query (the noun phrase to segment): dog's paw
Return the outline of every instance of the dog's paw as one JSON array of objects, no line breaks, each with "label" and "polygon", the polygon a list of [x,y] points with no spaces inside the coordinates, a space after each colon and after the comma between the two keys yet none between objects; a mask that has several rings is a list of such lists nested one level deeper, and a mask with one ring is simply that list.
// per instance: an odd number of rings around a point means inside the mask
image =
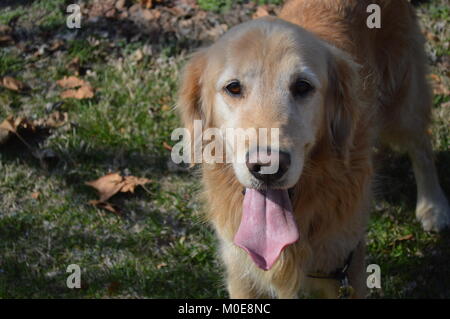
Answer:
[{"label": "dog's paw", "polygon": [[439,200],[431,201],[422,201],[417,205],[416,214],[418,219],[422,224],[424,230],[431,232],[438,232],[442,231],[450,226],[450,207],[445,197],[443,196]]}]

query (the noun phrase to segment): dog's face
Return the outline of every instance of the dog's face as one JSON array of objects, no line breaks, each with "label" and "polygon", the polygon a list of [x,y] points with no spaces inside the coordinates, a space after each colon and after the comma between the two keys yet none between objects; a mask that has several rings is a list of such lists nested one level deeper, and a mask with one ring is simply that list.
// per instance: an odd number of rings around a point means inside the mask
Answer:
[{"label": "dog's face", "polygon": [[256,142],[236,143],[235,136],[226,135],[225,150],[233,159],[232,163],[236,178],[246,188],[291,188],[298,182],[308,155],[320,139],[328,137],[330,145],[342,151],[351,143],[353,119],[351,109],[355,66],[336,49],[330,47],[306,31],[294,25],[275,18],[265,18],[242,24],[232,29],[211,47],[197,53],[187,65],[183,80],[178,104],[186,127],[190,128],[194,120],[202,119],[204,128],[215,127],[223,130],[233,128],[235,133],[248,133],[246,137],[253,136],[248,129],[256,133]]}]

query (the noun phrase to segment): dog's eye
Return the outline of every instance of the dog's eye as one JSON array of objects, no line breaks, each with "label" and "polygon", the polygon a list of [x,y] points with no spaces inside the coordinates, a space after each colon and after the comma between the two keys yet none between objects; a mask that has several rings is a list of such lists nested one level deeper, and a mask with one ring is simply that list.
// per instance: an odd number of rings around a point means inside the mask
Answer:
[{"label": "dog's eye", "polygon": [[304,97],[314,90],[314,88],[310,83],[305,80],[298,80],[294,82],[291,87],[291,91],[294,97]]},{"label": "dog's eye", "polygon": [[231,95],[234,96],[240,96],[242,93],[242,87],[239,81],[235,80],[234,80],[225,87],[225,91]]}]

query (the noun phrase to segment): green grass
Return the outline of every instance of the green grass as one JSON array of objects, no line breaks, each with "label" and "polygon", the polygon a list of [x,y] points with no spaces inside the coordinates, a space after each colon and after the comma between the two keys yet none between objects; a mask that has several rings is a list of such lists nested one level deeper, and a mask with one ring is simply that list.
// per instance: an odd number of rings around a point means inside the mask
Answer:
[{"label": "green grass", "polygon": [[[171,43],[136,62],[134,53],[146,44],[144,40],[129,43],[125,38],[109,39],[92,35],[66,40],[63,50],[38,56],[14,46],[0,48],[0,76],[11,75],[32,86],[29,93],[19,93],[0,88],[0,120],[10,114],[38,118],[48,115],[45,106],[61,101],[55,81],[73,73],[67,67],[72,59],[79,58],[83,67],[89,70],[82,78],[90,82],[96,90],[95,97],[89,100],[65,100],[59,109],[69,114],[69,124],[52,132],[49,136],[30,140],[33,146],[53,150],[59,159],[49,167],[43,166],[20,141],[14,138],[0,149],[0,298],[89,298],[112,297],[185,298],[228,297],[223,285],[223,269],[216,257],[216,240],[212,230],[200,217],[201,205],[197,196],[200,186],[194,173],[176,172],[168,169],[169,152],[163,148],[163,142],[170,142],[170,132],[181,124],[171,108],[175,102],[179,72],[186,59],[186,54],[180,54],[176,43]],[[371,298],[388,298],[449,297],[450,275],[450,248],[448,236],[424,233],[414,217],[415,186],[409,161],[403,156],[388,154],[380,166],[376,190],[377,198],[369,226],[367,263],[380,264],[382,273],[382,290],[372,290]],[[64,1],[43,0],[0,10],[0,23],[6,24],[18,15],[17,25],[33,32],[26,44],[38,46],[64,32]],[[118,194],[110,201],[122,209],[124,218],[89,205],[88,201],[97,198],[96,192],[84,184],[114,170],[154,180],[145,190],[137,189],[135,194]],[[447,194],[450,190],[450,109],[441,106],[449,100],[448,96],[438,96],[435,100],[433,123],[433,138],[441,181]],[[449,9],[440,1],[420,7],[422,21],[432,26],[441,19],[449,22]],[[82,271],[82,289],[71,290],[66,287],[66,269],[69,264],[78,264]],[[199,0],[200,7],[219,12],[232,2],[224,0]],[[443,40],[435,45],[438,56],[443,56],[448,48],[445,35],[440,35]],[[433,65],[432,71],[446,77],[444,70]],[[413,234],[413,239],[401,241],[397,239]],[[40,195],[36,200],[30,195],[38,191]]]},{"label": "green grass", "polygon": [[[250,2],[251,1],[237,0],[198,0],[198,4],[203,10],[219,12],[225,12],[229,10],[233,4],[240,3]],[[281,4],[283,0],[259,0],[255,1],[252,1],[260,5],[269,4]]]}]

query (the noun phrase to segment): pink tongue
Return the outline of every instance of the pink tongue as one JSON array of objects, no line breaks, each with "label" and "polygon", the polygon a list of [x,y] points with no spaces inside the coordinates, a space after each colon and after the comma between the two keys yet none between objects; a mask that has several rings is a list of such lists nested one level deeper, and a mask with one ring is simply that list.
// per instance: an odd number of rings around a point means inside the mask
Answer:
[{"label": "pink tongue", "polygon": [[284,248],[298,240],[299,236],[298,230],[292,212],[292,207],[287,190],[276,190],[270,189],[264,192],[258,190],[246,188],[243,206],[243,214],[240,225],[234,239],[234,243],[245,250],[251,257],[257,266],[264,270],[269,270],[276,261]]}]

